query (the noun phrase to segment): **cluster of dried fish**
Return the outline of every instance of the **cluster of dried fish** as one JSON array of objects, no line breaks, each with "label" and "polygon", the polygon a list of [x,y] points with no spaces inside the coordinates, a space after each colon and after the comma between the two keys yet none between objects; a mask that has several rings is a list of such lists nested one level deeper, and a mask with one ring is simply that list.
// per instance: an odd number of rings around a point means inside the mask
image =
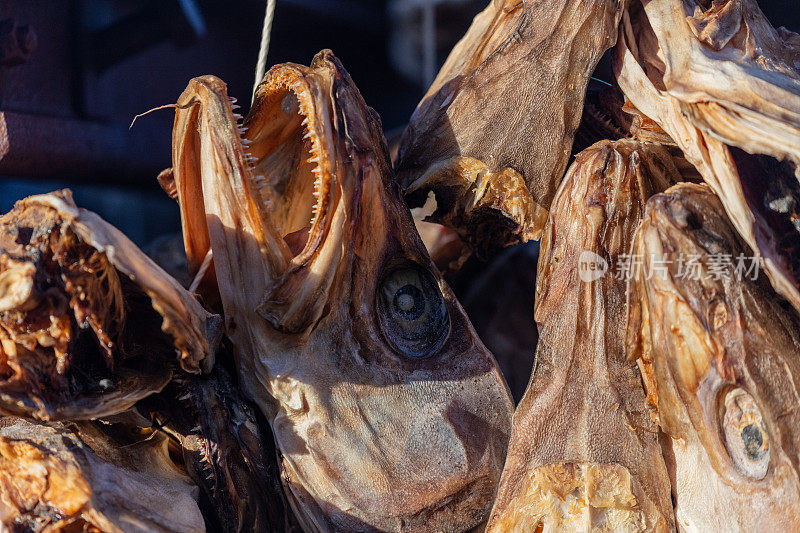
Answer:
[{"label": "cluster of dried fish", "polygon": [[[68,190],[27,198],[0,219],[0,519],[9,531],[690,531],[800,529],[800,122],[800,35],[772,27],[752,0],[494,0],[460,40],[412,117],[392,164],[379,120],[331,51],[320,52],[309,66],[278,64],[266,74],[244,119],[222,81],[210,75],[193,79],[176,103],[172,168],[158,179],[180,206],[183,235],[191,293],[106,222],[75,205]],[[590,89],[590,77],[604,57],[613,63],[614,80],[603,90]],[[430,204],[427,227],[407,209]],[[516,244],[541,238],[537,269],[530,245]],[[489,269],[465,258],[491,258]],[[462,295],[478,334],[455,295]],[[508,382],[521,399],[515,411]],[[437,267],[448,270],[452,291]]]}]

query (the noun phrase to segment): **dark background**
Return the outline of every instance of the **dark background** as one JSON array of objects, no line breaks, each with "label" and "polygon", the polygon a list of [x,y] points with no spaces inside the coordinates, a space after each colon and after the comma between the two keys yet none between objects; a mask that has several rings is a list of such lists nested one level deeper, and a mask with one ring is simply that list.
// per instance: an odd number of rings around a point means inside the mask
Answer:
[{"label": "dark background", "polygon": [[[251,92],[266,0],[6,0],[0,2],[0,37],[4,51],[10,39],[23,39],[29,27],[36,34],[37,46],[25,59],[11,57],[0,70],[0,133],[8,142],[0,166],[0,212],[6,212],[20,197],[68,186],[72,188],[79,205],[95,210],[141,245],[178,229],[177,206],[159,190],[154,176],[170,164],[170,141],[173,113],[169,108],[143,117],[129,130],[132,116],[157,106],[174,102],[192,77],[214,73],[228,84],[229,91],[246,108]],[[331,48],[345,64],[367,101],[381,114],[387,132],[402,128],[428,85],[422,59],[422,6],[427,0],[277,0],[267,65],[288,61],[307,64],[321,48]],[[444,0],[436,3],[436,69],[487,0]],[[800,30],[799,0],[771,0],[760,5],[774,23]]]},{"label": "dark background", "polygon": [[[192,77],[214,73],[228,84],[229,94],[238,97],[245,111],[250,102],[266,0],[71,0],[0,0],[0,19],[34,29],[38,45],[23,64],[0,68],[0,134],[6,130],[11,147],[0,163],[0,212],[6,212],[18,198],[67,186],[73,189],[77,204],[96,211],[142,245],[163,234],[179,230],[177,206],[162,193],[154,177],[169,164],[173,112],[170,108],[141,117],[129,131],[132,117],[154,107],[175,102]],[[401,2],[399,17],[384,1],[348,0],[277,0],[267,65],[288,61],[308,64],[317,51],[330,47],[345,64],[368,103],[379,111],[387,131],[404,126],[425,88],[420,67],[404,76],[389,62],[390,28],[407,28],[393,35],[411,36],[412,45],[420,29],[415,2]],[[486,1],[449,1],[456,9],[438,9],[440,62]],[[202,17],[202,29],[192,25],[193,13]]]}]

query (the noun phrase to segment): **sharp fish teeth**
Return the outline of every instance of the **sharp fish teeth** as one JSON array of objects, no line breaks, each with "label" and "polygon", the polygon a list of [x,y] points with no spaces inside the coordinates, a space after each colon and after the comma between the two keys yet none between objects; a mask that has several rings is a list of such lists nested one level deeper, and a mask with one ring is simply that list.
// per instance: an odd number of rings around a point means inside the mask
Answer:
[{"label": "sharp fish teeth", "polygon": [[241,106],[232,103],[231,106],[230,105],[232,111],[234,111],[241,108]]},{"label": "sharp fish teeth", "polygon": [[233,117],[236,118],[237,121],[239,121],[243,118],[241,114],[235,113],[233,113]]}]

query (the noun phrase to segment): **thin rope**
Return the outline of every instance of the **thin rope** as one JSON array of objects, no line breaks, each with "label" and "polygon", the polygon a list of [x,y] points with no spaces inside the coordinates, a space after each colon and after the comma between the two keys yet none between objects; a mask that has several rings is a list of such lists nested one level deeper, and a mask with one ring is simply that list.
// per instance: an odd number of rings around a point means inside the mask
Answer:
[{"label": "thin rope", "polygon": [[592,76],[589,78],[610,87],[614,86],[612,84],[608,82],[593,76]]},{"label": "thin rope", "polygon": [[266,71],[267,52],[268,52],[271,30],[275,7],[276,0],[267,0],[266,11],[263,25],[260,45],[255,74],[255,79],[252,93],[251,104],[254,99],[256,90]]}]

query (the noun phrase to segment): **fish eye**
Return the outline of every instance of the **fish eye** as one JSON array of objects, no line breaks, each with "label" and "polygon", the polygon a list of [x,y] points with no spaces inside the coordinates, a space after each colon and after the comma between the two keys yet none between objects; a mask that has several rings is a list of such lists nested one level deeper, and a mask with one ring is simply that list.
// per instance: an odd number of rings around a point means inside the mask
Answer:
[{"label": "fish eye", "polygon": [[397,350],[413,358],[420,358],[430,356],[439,348],[449,332],[449,318],[443,297],[437,282],[428,270],[416,264],[406,264],[388,272],[384,277],[379,287],[378,303],[380,323],[384,333]]},{"label": "fish eye", "polygon": [[728,391],[724,394],[721,417],[722,426],[725,444],[728,454],[737,470],[744,475],[756,479],[761,479],[766,475],[770,461],[770,438],[763,421],[761,412],[752,396],[739,387]]}]

